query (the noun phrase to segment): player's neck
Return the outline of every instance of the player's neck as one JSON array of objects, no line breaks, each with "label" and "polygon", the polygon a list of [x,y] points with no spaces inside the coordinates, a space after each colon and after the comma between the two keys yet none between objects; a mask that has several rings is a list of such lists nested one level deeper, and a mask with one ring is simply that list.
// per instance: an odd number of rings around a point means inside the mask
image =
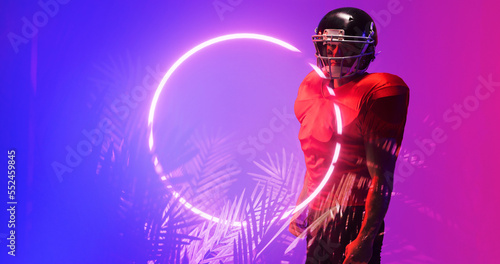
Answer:
[{"label": "player's neck", "polygon": [[330,81],[330,87],[332,88],[336,88],[348,83],[355,79],[356,79],[362,75],[363,74],[356,74],[354,75],[349,77],[345,77],[340,79],[334,79]]}]

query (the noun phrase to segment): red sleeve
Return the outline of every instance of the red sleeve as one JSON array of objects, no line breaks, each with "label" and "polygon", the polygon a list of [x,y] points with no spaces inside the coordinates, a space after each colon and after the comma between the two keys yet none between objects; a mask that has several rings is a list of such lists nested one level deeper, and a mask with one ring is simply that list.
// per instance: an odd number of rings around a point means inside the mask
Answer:
[{"label": "red sleeve", "polygon": [[403,94],[408,94],[408,87],[402,79],[396,75],[391,74],[387,73],[375,73],[370,75],[368,81],[372,83],[372,87],[369,92],[370,95],[369,100],[374,100],[379,98],[386,97]]},{"label": "red sleeve", "polygon": [[298,94],[295,102],[294,109],[295,114],[300,123],[302,123],[305,115],[310,109],[318,99],[322,98],[321,91],[321,83],[322,81],[317,75],[314,71],[311,71],[304,79],[300,85],[298,90]]},{"label": "red sleeve", "polygon": [[322,142],[326,142],[330,140],[335,130],[333,126],[335,123],[335,119],[333,105],[330,101],[322,99],[309,99],[311,100],[297,101],[295,103],[294,109],[297,118],[301,124],[298,136],[300,140],[312,137]]},{"label": "red sleeve", "polygon": [[409,99],[409,90],[406,84],[397,83],[397,86],[389,86],[377,87],[366,104],[362,121],[362,132],[365,143],[374,143],[380,145],[393,154],[398,155],[402,140],[406,121]]}]

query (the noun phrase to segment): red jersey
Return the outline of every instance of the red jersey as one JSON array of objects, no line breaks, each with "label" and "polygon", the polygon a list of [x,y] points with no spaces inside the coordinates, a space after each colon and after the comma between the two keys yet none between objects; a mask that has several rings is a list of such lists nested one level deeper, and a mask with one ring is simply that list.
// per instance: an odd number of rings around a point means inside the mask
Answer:
[{"label": "red jersey", "polygon": [[376,100],[385,97],[400,95],[405,95],[405,112],[408,106],[409,89],[402,79],[397,76],[386,73],[365,73],[347,84],[332,89],[328,87],[329,81],[318,76],[316,72],[312,71],[306,77],[300,85],[294,108],[295,114],[301,125],[299,133],[299,138],[304,155],[307,168],[306,179],[308,183],[307,190],[308,196],[315,191],[320,183],[325,177],[332,163],[337,143],[340,143],[340,151],[330,178],[322,190],[309,205],[312,209],[321,210],[325,203],[329,204],[333,201],[338,201],[340,205],[345,206],[364,205],[366,200],[371,180],[366,161],[365,143],[372,138],[391,138],[393,143],[383,147],[397,155],[401,144],[406,117],[406,111],[404,121],[396,123],[387,122],[370,108]]}]

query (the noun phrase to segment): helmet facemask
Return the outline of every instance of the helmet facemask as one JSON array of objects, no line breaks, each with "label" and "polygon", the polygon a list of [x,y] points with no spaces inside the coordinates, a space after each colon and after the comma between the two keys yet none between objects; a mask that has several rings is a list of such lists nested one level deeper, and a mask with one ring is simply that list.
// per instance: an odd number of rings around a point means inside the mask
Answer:
[{"label": "helmet facemask", "polygon": [[[339,79],[352,76],[357,74],[364,73],[367,69],[369,64],[374,58],[374,40],[372,37],[374,33],[372,24],[371,29],[371,33],[367,36],[359,36],[345,35],[343,29],[325,29],[318,35],[313,35],[312,38],[316,49],[317,65],[324,72],[326,77],[332,79]],[[336,50],[335,54],[328,53],[328,51]]]}]

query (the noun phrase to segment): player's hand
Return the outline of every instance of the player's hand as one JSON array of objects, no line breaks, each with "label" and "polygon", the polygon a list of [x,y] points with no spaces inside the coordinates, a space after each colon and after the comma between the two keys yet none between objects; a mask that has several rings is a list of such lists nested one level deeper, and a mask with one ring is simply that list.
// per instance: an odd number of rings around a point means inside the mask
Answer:
[{"label": "player's hand", "polygon": [[295,212],[292,216],[290,223],[289,228],[290,233],[297,237],[303,233],[307,226],[307,220],[308,210],[305,208],[297,212]]},{"label": "player's hand", "polygon": [[292,218],[291,223],[290,221],[289,229],[290,233],[297,237],[302,233],[304,229],[299,226],[296,218]]},{"label": "player's hand", "polygon": [[372,256],[373,252],[373,245],[368,244],[363,242],[359,239],[356,239],[350,243],[346,246],[345,253],[346,258],[345,259],[343,263],[344,264],[367,264],[370,260]]}]

